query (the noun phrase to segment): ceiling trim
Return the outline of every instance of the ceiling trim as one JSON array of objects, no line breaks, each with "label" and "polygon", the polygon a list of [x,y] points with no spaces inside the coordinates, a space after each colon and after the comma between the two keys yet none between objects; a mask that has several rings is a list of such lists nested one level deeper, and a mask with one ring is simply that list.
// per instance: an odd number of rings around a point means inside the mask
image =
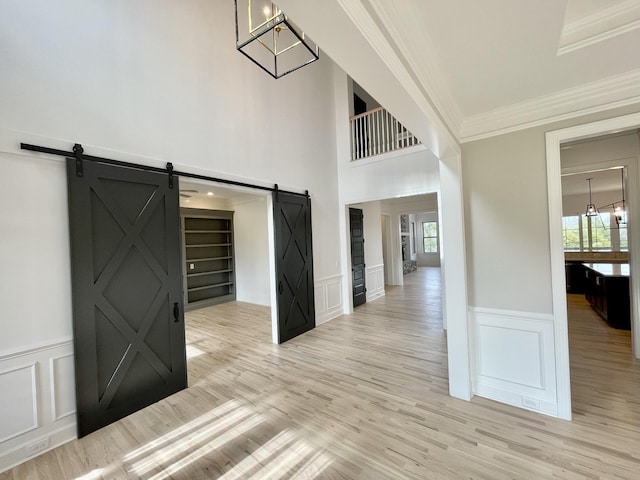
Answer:
[{"label": "ceiling trim", "polygon": [[464,120],[460,137],[461,143],[487,138],[567,119],[629,105],[640,103],[640,68],[633,71],[594,82],[502,108],[468,117]]},{"label": "ceiling trim", "polygon": [[558,51],[558,55],[562,55],[594,44],[625,33],[640,28],[640,4],[635,0],[628,0],[619,4],[598,11],[585,17],[564,25],[561,35]]},{"label": "ceiling trim", "polygon": [[[361,0],[336,0],[354,25],[360,32],[378,55],[381,60],[398,80],[425,115],[433,121],[440,135],[444,136],[449,147],[455,150],[459,148],[457,133],[450,130],[450,125],[445,122],[441,114],[432,103],[432,99],[425,93],[427,88],[421,88],[398,54],[363,4]],[[439,152],[432,152],[439,157],[443,152],[442,147]]]},{"label": "ceiling trim", "polygon": [[[419,62],[410,54],[412,50],[395,24],[387,21],[384,26],[388,31],[388,42],[397,44],[394,51],[397,56],[404,60],[404,65],[415,77],[419,84],[423,86],[426,95],[433,104],[435,108],[442,116],[443,120],[451,129],[454,135],[458,136],[464,118],[444,78],[440,73],[440,68],[432,68],[439,64],[432,41],[428,39],[422,42],[421,57]],[[368,0],[369,4],[380,19],[388,18],[388,8],[392,5],[391,2],[376,0]],[[427,64],[432,66],[426,70],[418,67]],[[428,38],[428,32],[424,31],[422,35]]]}]

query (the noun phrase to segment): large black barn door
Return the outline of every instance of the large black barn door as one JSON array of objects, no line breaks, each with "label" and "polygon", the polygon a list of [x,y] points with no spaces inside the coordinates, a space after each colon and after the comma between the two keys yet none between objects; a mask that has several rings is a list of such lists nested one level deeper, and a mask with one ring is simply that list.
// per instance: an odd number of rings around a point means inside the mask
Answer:
[{"label": "large black barn door", "polygon": [[349,208],[352,272],[352,284],[353,306],[354,308],[366,302],[366,269],[364,253],[364,238],[363,213],[362,209]]},{"label": "large black barn door", "polygon": [[67,159],[71,247],[74,339],[78,433],[81,437],[182,389],[187,385],[180,249],[178,179],[170,189],[168,175],[87,161],[83,162],[82,177],[76,174],[76,160]]},{"label": "large black barn door", "polygon": [[274,208],[275,242],[276,257],[277,301],[279,328],[279,343],[282,343],[315,327],[314,287],[313,280],[313,266],[310,199],[306,196],[284,193],[276,191],[273,198]]}]

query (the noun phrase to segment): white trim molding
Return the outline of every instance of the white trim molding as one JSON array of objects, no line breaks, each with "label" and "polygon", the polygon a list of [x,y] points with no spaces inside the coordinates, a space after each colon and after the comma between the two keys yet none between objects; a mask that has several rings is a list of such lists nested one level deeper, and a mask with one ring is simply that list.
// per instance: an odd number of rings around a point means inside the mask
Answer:
[{"label": "white trim molding", "polygon": [[555,364],[554,325],[552,314],[548,314],[470,307],[469,312],[475,361],[473,388],[474,394],[555,417],[558,413],[556,387]]},{"label": "white trim molding", "polygon": [[[395,53],[403,62],[410,74],[417,79],[418,83],[425,90],[424,95],[432,101],[436,110],[441,114],[444,121],[455,132],[459,131],[463,116],[457,104],[447,81],[439,69],[432,66],[438,64],[438,57],[432,40],[427,29],[423,28],[418,17],[407,16],[403,19],[407,24],[401,26],[382,20],[389,17],[389,10],[397,7],[397,2],[390,2],[383,0],[368,0],[377,17],[377,23],[387,30],[384,34]],[[404,30],[414,33],[411,37],[411,41],[418,42],[421,46],[419,63],[411,54],[411,49]],[[415,38],[415,32],[420,32],[421,38]],[[427,64],[429,68],[420,68]]]},{"label": "white trim molding", "polygon": [[442,157],[439,162],[440,182],[439,211],[442,258],[441,264],[443,311],[443,326],[447,331],[447,350],[449,370],[449,392],[451,396],[469,401],[472,397],[471,373],[473,366],[470,354],[470,336],[467,306],[468,306],[466,260],[464,221],[464,206],[462,186],[462,167],[460,154]]},{"label": "white trim molding", "polygon": [[[546,133],[547,181],[549,220],[549,236],[551,260],[551,277],[555,347],[558,406],[558,417],[571,420],[570,362],[569,357],[568,330],[563,243],[562,238],[562,198],[560,145],[564,142],[573,141],[640,127],[640,113],[628,115],[549,132]],[[640,209],[630,209],[630,249],[632,333],[633,352],[636,358],[640,358],[640,282],[633,282],[634,278],[640,278],[640,264],[635,257],[640,254]],[[630,205],[638,204],[640,193],[640,177],[637,165],[629,164],[630,192]]]},{"label": "white trim molding", "polygon": [[0,444],[37,429],[39,423],[37,371],[36,372],[37,362],[31,362],[24,365],[19,365],[0,370],[0,390],[8,393],[0,404],[2,408],[2,417],[6,417],[0,424]]},{"label": "white trim molding", "polygon": [[626,73],[526,101],[480,114],[467,117],[464,121],[460,136],[462,143],[483,139],[568,119],[635,104],[640,102],[640,68]]},{"label": "white trim molding", "polygon": [[418,144],[416,145],[380,154],[370,157],[350,161],[348,165],[352,168],[355,168],[383,161],[391,160],[395,160],[400,157],[422,151],[428,150],[426,146],[422,144]]},{"label": "white trim molding", "polygon": [[315,279],[315,299],[316,321],[316,326],[320,325],[342,315],[343,311],[343,299],[342,295],[343,285],[343,277],[341,273],[333,276],[326,277],[319,279]]},{"label": "white trim molding", "polygon": [[565,24],[562,31],[557,54],[562,55],[597,43],[634,30],[640,27],[640,4],[635,0],[627,0],[599,10],[594,13]]},{"label": "white trim molding", "polygon": [[75,392],[68,387],[75,387],[75,376],[74,372],[73,353],[70,352],[65,354],[49,357],[49,364],[51,412],[52,421],[54,422],[71,415],[75,414],[75,401],[73,396],[69,394]]},{"label": "white trim molding", "polygon": [[380,265],[368,266],[366,268],[366,288],[367,292],[366,297],[366,301],[369,302],[385,295],[384,280],[384,264],[378,264]]},{"label": "white trim molding", "polygon": [[[75,401],[75,389],[73,367],[73,346],[71,340],[59,340],[53,342],[27,346],[0,355],[0,389],[12,393],[0,397],[0,472],[8,469],[23,462],[35,454],[39,454],[76,438]],[[61,359],[65,364],[55,368]]]}]

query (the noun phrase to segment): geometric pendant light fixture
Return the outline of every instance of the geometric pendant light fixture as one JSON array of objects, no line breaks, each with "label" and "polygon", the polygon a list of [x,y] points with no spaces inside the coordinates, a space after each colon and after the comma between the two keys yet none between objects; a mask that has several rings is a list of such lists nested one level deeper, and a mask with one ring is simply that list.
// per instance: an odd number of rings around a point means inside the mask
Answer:
[{"label": "geometric pendant light fixture", "polygon": [[282,12],[278,6],[270,2],[246,0],[247,8],[238,8],[238,0],[234,0],[235,8],[236,45],[238,51],[244,55],[260,68],[276,79],[293,72],[319,59],[319,47],[312,41]]},{"label": "geometric pendant light fixture", "polygon": [[596,206],[593,204],[592,199],[591,186],[591,182],[594,178],[587,178],[587,181],[589,185],[589,203],[587,204],[585,216],[590,217],[597,216],[598,212]]}]

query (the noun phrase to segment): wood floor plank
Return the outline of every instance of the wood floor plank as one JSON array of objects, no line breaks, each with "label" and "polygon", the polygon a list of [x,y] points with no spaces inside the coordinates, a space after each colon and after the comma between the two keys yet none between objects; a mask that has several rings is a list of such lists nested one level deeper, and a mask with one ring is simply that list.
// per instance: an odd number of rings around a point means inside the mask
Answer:
[{"label": "wood floor plank", "polygon": [[440,273],[438,269],[421,269],[405,276],[405,287],[387,287],[386,295],[283,345],[271,345],[270,309],[235,301],[187,313],[189,388],[88,436],[65,445],[0,475],[0,480],[35,479],[227,479],[328,479],[343,480],[412,479],[640,479],[640,362],[632,358],[630,333],[609,328],[580,296],[568,296],[574,422],[566,422],[476,397],[470,403],[449,397],[446,334],[442,329]]}]

